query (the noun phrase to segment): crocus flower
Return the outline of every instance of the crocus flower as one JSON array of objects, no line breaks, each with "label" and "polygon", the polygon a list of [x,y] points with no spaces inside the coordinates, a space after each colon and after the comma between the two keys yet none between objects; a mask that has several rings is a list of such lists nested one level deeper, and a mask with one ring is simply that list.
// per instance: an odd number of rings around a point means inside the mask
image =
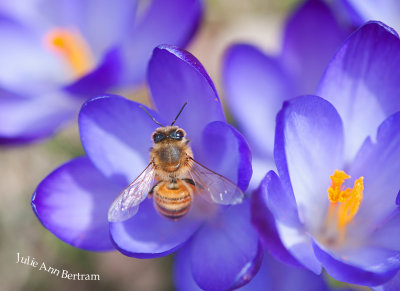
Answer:
[{"label": "crocus flower", "polygon": [[[400,169],[400,93],[397,89],[400,79],[400,41],[398,36],[390,27],[378,22],[370,22],[359,29],[347,40],[329,64],[317,90],[318,96],[301,96],[285,102],[276,119],[274,156],[278,174],[270,170],[254,196],[253,213],[258,216],[253,220],[263,239],[271,238],[268,248],[282,260],[293,263],[300,263],[316,273],[321,272],[322,266],[333,278],[345,282],[369,286],[379,285],[389,280],[400,269],[399,202],[398,192],[400,188],[398,176]],[[266,207],[272,212],[274,223],[270,221],[271,216],[261,214]]]},{"label": "crocus flower", "polygon": [[147,64],[153,48],[162,43],[167,43],[185,46],[193,35],[198,25],[202,12],[202,0],[185,1],[181,0],[166,1],[153,0],[144,7],[137,1],[118,0],[114,1],[85,1],[73,0],[57,1],[39,0],[37,1],[3,1],[0,5],[0,38],[2,42],[0,49],[1,66],[0,71],[0,143],[19,143],[33,140],[51,135],[64,124],[74,118],[83,102],[93,97],[128,85],[133,88],[144,80]]},{"label": "crocus flower", "polygon": [[267,170],[274,168],[273,159],[273,149],[275,121],[275,117],[280,108],[283,101],[298,95],[314,93],[319,80],[326,66],[350,31],[342,27],[330,7],[321,1],[312,0],[303,2],[292,14],[287,20],[284,32],[281,53],[277,56],[267,56],[260,49],[248,44],[236,44],[230,47],[227,51],[223,67],[223,82],[226,101],[239,128],[246,137],[252,150],[253,158],[253,176],[251,186],[255,189]]},{"label": "crocus flower", "polygon": [[[140,107],[138,103],[116,96],[102,96],[90,100],[82,107],[79,117],[81,141],[87,155],[68,162],[54,171],[39,184],[32,198],[32,207],[42,224],[57,237],[73,246],[87,250],[104,251],[116,248],[125,255],[140,258],[152,258],[168,255],[183,246],[191,250],[187,258],[191,260],[192,271],[201,287],[210,290],[222,290],[248,281],[257,270],[256,266],[261,257],[257,234],[251,225],[249,204],[247,200],[236,206],[216,208],[210,215],[195,216],[192,211],[177,221],[168,220],[156,212],[151,199],[146,199],[140,204],[137,214],[127,221],[108,223],[107,218],[108,208],[121,190],[137,177],[149,162],[149,150],[152,132],[158,127]],[[188,104],[175,123],[186,131],[195,159],[199,162],[234,182],[244,191],[249,183],[251,172],[250,152],[246,142],[237,130],[226,123],[221,104],[214,85],[200,62],[189,53],[176,47],[164,45],[156,48],[149,63],[148,78],[153,103],[158,111],[148,110],[157,121],[163,124],[170,123],[184,103]]]}]

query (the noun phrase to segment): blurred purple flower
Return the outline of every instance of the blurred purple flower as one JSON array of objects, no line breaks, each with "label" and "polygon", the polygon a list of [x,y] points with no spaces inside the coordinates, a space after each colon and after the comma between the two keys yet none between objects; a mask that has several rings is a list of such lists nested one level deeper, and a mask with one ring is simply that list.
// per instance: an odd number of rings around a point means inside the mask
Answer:
[{"label": "blurred purple flower", "polygon": [[[140,174],[149,161],[149,148],[151,144],[151,135],[157,126],[135,102],[115,96],[104,96],[92,99],[85,104],[80,112],[79,124],[82,143],[87,155],[68,162],[57,169],[41,182],[32,198],[32,207],[42,224],[60,239],[78,248],[100,251],[116,248],[125,255],[140,258],[152,258],[168,255],[185,245],[185,249],[190,249],[190,256],[192,272],[201,287],[210,290],[223,290],[233,285],[246,283],[258,269],[250,267],[260,261],[262,253],[259,246],[257,233],[251,224],[249,204],[247,200],[240,205],[217,209],[213,216],[199,219],[190,213],[178,221],[167,220],[157,213],[149,199],[142,202],[136,215],[127,221],[108,224],[107,212],[112,202],[124,187]],[[156,119],[164,124],[171,122],[186,100],[188,104],[176,123],[186,131],[196,160],[235,182],[243,191],[247,188],[251,175],[251,156],[246,141],[234,128],[226,123],[221,104],[213,83],[200,62],[186,51],[164,45],[156,48],[149,63],[148,80],[154,104],[158,112],[149,110]]]},{"label": "blurred purple flower", "polygon": [[[267,247],[279,258],[288,263],[296,264],[300,263],[316,273],[321,272],[321,265],[334,278],[341,281],[368,286],[376,286],[389,280],[400,268],[399,196],[400,182],[398,175],[400,167],[400,92],[397,88],[400,81],[400,41],[398,35],[390,28],[380,22],[370,22],[359,29],[346,41],[330,63],[318,87],[317,94],[329,100],[314,96],[301,96],[286,102],[277,117],[276,124],[274,156],[279,177],[272,170],[267,174],[253,198],[258,203],[253,203],[253,220],[264,240],[268,240]],[[342,182],[347,175],[335,170],[347,172],[352,183]],[[268,208],[273,215],[263,215]]]},{"label": "blurred purple flower", "polygon": [[153,0],[145,5],[136,0],[98,1],[63,0],[59,1],[39,0],[35,1],[3,1],[0,5],[0,38],[2,42],[0,49],[0,60],[2,65],[0,69],[0,143],[22,143],[49,136],[67,122],[73,119],[84,101],[111,90],[117,90],[122,86],[136,86],[144,80],[147,64],[153,48],[163,42],[184,47],[193,35],[199,23],[203,8],[202,0],[175,0],[171,1]]},{"label": "blurred purple flower", "polygon": [[283,38],[282,49],[278,56],[268,56],[252,45],[244,44],[237,44],[230,47],[226,54],[223,70],[223,83],[227,103],[239,128],[247,138],[253,154],[253,176],[250,188],[256,188],[264,175],[266,170],[274,168],[273,157],[273,134],[275,126],[275,117],[280,108],[283,101],[301,94],[313,94],[327,64],[341,44],[350,33],[350,29],[342,27],[330,8],[324,2],[316,0],[306,1],[297,8],[287,20]]}]

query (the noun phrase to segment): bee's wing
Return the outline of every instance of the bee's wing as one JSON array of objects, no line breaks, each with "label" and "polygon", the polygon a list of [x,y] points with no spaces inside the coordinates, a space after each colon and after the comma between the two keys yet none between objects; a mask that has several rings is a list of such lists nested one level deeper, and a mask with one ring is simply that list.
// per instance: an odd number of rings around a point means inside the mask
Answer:
[{"label": "bee's wing", "polygon": [[127,187],[120,193],[114,201],[109,209],[108,214],[108,221],[112,222],[116,222],[123,221],[128,219],[137,213],[138,209],[138,205],[145,199],[149,192],[154,182],[155,175],[155,171],[154,164],[151,162],[137,178]]},{"label": "bee's wing", "polygon": [[197,162],[193,158],[189,158],[189,163],[191,167],[190,174],[191,177],[195,183],[196,190],[202,197],[211,202],[227,205],[241,203],[243,199],[244,195],[240,188],[239,188],[232,182],[228,179],[223,176],[216,173]]}]

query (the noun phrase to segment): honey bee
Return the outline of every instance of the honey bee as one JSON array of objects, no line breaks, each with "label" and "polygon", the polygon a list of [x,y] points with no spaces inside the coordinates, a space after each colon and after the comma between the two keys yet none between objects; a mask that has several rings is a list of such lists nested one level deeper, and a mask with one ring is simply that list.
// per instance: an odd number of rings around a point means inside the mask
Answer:
[{"label": "honey bee", "polygon": [[137,213],[139,204],[148,196],[153,198],[155,209],[163,216],[170,219],[176,220],[184,216],[190,209],[193,201],[194,195],[198,195],[210,202],[227,205],[240,203],[244,196],[242,191],[231,181],[207,168],[194,160],[192,151],[188,144],[189,142],[183,129],[174,125],[187,103],[185,103],[170,126],[164,126],[154,119],[145,108],[141,107],[159,126],[152,135],[153,146],[150,150],[150,162],[140,175],[119,194],[112,204],[108,212],[108,221],[113,222],[125,221]]}]

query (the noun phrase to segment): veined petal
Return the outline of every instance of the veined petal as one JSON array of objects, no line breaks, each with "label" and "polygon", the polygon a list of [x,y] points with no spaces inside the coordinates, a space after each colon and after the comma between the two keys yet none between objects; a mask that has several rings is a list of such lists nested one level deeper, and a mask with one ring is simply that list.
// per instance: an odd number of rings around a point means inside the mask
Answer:
[{"label": "veined petal", "polygon": [[297,204],[300,221],[305,223],[307,229],[311,231],[319,228],[321,222],[325,217],[329,203],[327,193],[330,183],[330,175],[337,169],[343,168],[343,129],[341,119],[334,107],[327,101],[319,97],[309,95],[295,98],[285,102],[283,108],[278,115],[275,139],[275,160],[283,189],[294,196]]},{"label": "veined petal", "polygon": [[188,101],[188,104],[179,117],[176,124],[184,128],[187,133],[189,138],[193,141],[192,145],[201,144],[203,128],[212,121],[224,121],[225,119],[222,106],[213,83],[204,68],[196,58],[188,52],[172,46],[166,45],[155,48],[149,64],[148,75],[148,80],[155,106],[158,110],[161,117],[169,123],[173,121],[183,104]]},{"label": "veined petal", "polygon": [[314,94],[319,80],[327,64],[349,33],[346,29],[342,28],[330,9],[323,1],[311,0],[313,1],[304,1],[289,19],[286,25],[285,36],[282,49],[281,60],[287,71],[291,73],[293,78],[298,81],[296,95],[303,94]]},{"label": "veined petal", "polygon": [[248,201],[245,201],[241,204],[229,207],[225,212],[221,213],[214,219],[207,222],[199,231],[190,243],[190,252],[191,266],[194,279],[200,287],[205,290],[226,290],[232,288],[236,288],[248,282],[257,272],[261,262],[262,255],[262,248],[260,248],[257,234],[250,222],[250,209]]},{"label": "veined petal", "polygon": [[39,185],[33,195],[31,204],[35,213],[43,225],[56,236],[65,242],[79,248],[87,250],[101,251],[114,249],[109,238],[109,224],[107,220],[107,212],[110,205],[117,194],[122,190],[124,186],[106,177],[96,169],[87,157],[81,157],[68,162],[57,169],[45,178]]},{"label": "veined petal", "polygon": [[264,54],[254,46],[242,44],[237,44],[230,47],[226,53],[223,69],[223,78],[226,100],[232,113],[240,128],[249,140],[254,155],[264,157],[271,157],[273,150],[273,134],[275,127],[275,118],[277,113],[281,107],[284,100],[294,97],[293,82],[284,71],[277,60]]},{"label": "veined petal", "polygon": [[344,123],[346,143],[346,157],[349,162],[355,155],[367,136],[374,136],[376,130],[379,125],[386,117],[400,109],[400,94],[398,87],[400,80],[400,73],[398,69],[400,65],[400,41],[398,36],[390,27],[378,22],[369,22],[351,35],[329,64],[317,91],[318,95],[330,101],[338,111]]},{"label": "veined petal", "polygon": [[175,0],[169,1],[157,0],[153,0],[142,15],[138,19],[132,31],[128,32],[130,37],[125,39],[123,46],[124,50],[124,55],[127,62],[127,70],[125,73],[126,78],[125,82],[136,84],[142,81],[145,74],[147,65],[154,47],[161,44],[169,44],[181,47],[185,47],[191,39],[196,31],[201,19],[203,12],[203,0]]},{"label": "veined petal", "polygon": [[[151,136],[157,126],[145,112],[140,108],[140,104],[118,96],[110,96],[112,95],[95,98],[84,104],[81,110],[79,118],[80,132],[82,144],[89,157],[98,168],[107,176],[117,176],[127,185],[137,177],[145,168],[149,162],[149,150],[152,145]],[[158,119],[157,115],[154,111],[149,110],[154,117]]]}]

